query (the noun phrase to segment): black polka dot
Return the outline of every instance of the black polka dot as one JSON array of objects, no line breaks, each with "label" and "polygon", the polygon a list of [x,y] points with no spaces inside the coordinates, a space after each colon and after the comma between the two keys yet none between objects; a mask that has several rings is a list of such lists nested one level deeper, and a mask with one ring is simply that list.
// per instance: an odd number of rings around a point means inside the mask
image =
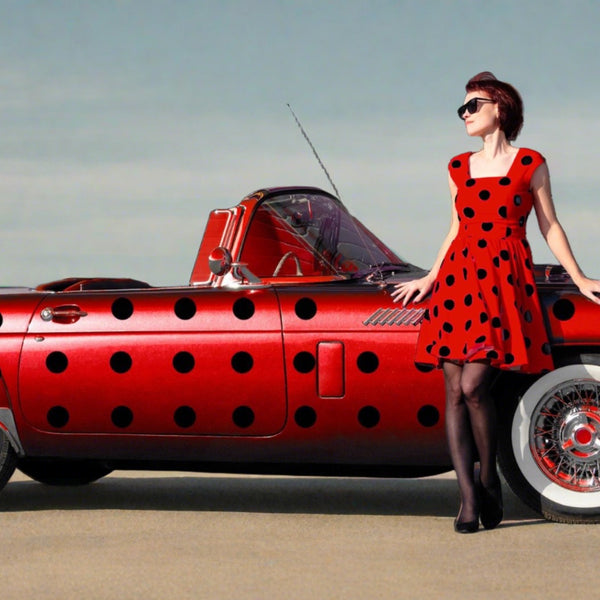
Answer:
[{"label": "black polka dot", "polygon": [[67,425],[69,418],[69,413],[65,407],[59,406],[54,406],[48,410],[47,416],[47,420],[50,425],[55,428],[61,428]]},{"label": "black polka dot", "polygon": [[564,298],[558,300],[554,303],[552,307],[552,311],[554,315],[558,320],[565,321],[570,320],[574,316],[575,310],[575,306],[571,300]]},{"label": "black polka dot", "polygon": [[111,416],[111,420],[113,424],[117,427],[121,428],[125,428],[132,424],[133,418],[133,413],[131,409],[125,406],[118,406],[112,411]]},{"label": "black polka dot", "polygon": [[246,297],[242,297],[237,299],[234,303],[233,308],[233,312],[236,317],[241,320],[248,320],[254,315],[255,311],[255,306],[253,301]]},{"label": "black polka dot", "polygon": [[49,354],[46,359],[46,366],[49,371],[53,373],[58,374],[63,372],[67,369],[68,365],[68,360],[67,356],[63,353],[59,351],[54,351]]},{"label": "black polka dot", "polygon": [[308,298],[300,298],[296,303],[295,308],[295,312],[298,317],[303,320],[310,320],[315,316],[317,312],[317,308],[316,304],[312,299]]},{"label": "black polka dot", "polygon": [[470,179],[467,180],[465,184],[467,187],[471,187],[475,185],[476,182],[475,179],[470,178]]},{"label": "black polka dot", "polygon": [[488,200],[490,197],[490,192],[487,190],[481,190],[478,195],[481,200]]},{"label": "black polka dot", "polygon": [[451,166],[456,169],[459,168],[460,168],[461,164],[462,164],[460,160],[457,159],[452,161]]},{"label": "black polka dot", "polygon": [[505,237],[510,237],[512,234],[512,229],[509,227],[506,228]]},{"label": "black polka dot", "polygon": [[463,277],[466,282],[468,278],[468,272],[466,268],[464,266],[463,268]]},{"label": "black polka dot", "polygon": [[542,346],[542,353],[546,355],[550,355],[551,353],[551,347],[549,343],[547,342],[545,342]]},{"label": "black polka dot", "polygon": [[524,314],[524,319],[527,323],[531,323],[533,319],[531,312],[528,309]]},{"label": "black polka dot", "polygon": [[254,411],[250,407],[246,406],[240,406],[233,411],[232,418],[233,421],[236,426],[243,429],[251,426],[254,422],[255,418]]},{"label": "black polka dot", "polygon": [[488,232],[492,230],[493,228],[493,223],[489,222],[483,222],[481,225],[482,230]]},{"label": "black polka dot", "polygon": [[293,358],[293,363],[295,370],[301,373],[305,374],[310,372],[314,369],[316,364],[316,360],[313,354],[307,351],[301,351]]},{"label": "black polka dot", "polygon": [[110,359],[110,366],[113,371],[117,373],[121,374],[125,373],[131,369],[132,365],[132,359],[130,355],[126,352],[122,351],[118,351],[113,354]]},{"label": "black polka dot", "polygon": [[512,274],[508,274],[507,276],[507,280],[508,284],[513,285],[514,285],[514,279]]},{"label": "black polka dot", "polygon": [[497,328],[501,327],[501,319],[498,317],[493,317],[491,321],[492,327]]},{"label": "black polka dot", "polygon": [[112,305],[111,309],[113,316],[119,320],[126,320],[130,318],[134,312],[134,308],[132,302],[128,299],[123,297],[115,300]]},{"label": "black polka dot", "polygon": [[454,285],[455,281],[455,277],[452,275],[448,275],[446,278],[446,284],[450,287]]},{"label": "black polka dot", "polygon": [[505,364],[511,364],[513,363],[515,359],[514,355],[510,353],[506,353],[505,356],[505,361],[504,359]]},{"label": "black polka dot", "polygon": [[464,207],[463,214],[468,218],[473,218],[475,214],[475,212],[472,208],[468,207],[466,207],[465,209]]},{"label": "black polka dot", "polygon": [[468,247],[464,247],[466,248],[463,248],[462,253],[463,257],[467,258],[468,254],[469,254]]},{"label": "black polka dot", "polygon": [[501,206],[498,210],[498,214],[503,218],[507,218],[508,210],[506,206]]},{"label": "black polka dot", "polygon": [[241,374],[249,372],[253,367],[254,362],[252,357],[249,353],[244,351],[240,351],[233,356],[231,360],[231,366],[236,372]]},{"label": "black polka dot", "polygon": [[179,319],[185,320],[189,320],[195,315],[196,311],[196,307],[195,303],[192,299],[184,297],[177,300],[174,307],[174,311],[176,315]]},{"label": "black polka dot", "polygon": [[525,291],[526,295],[530,297],[535,293],[535,289],[533,285],[529,284],[526,284],[525,287]]},{"label": "black polka dot", "polygon": [[500,258],[505,261],[508,261],[510,258],[510,253],[506,250],[501,250],[500,253]]},{"label": "black polka dot", "polygon": [[472,324],[472,322],[471,320],[467,320],[465,324],[465,331],[467,331],[471,328]]},{"label": "black polka dot", "polygon": [[195,423],[196,419],[196,414],[193,408],[186,406],[180,406],[175,410],[174,415],[174,420],[177,426],[181,428],[186,428],[190,427]]},{"label": "black polka dot", "polygon": [[526,220],[524,216],[521,216],[518,222],[520,227],[524,226]]},{"label": "black polka dot", "polygon": [[480,321],[482,324],[486,323],[489,319],[489,317],[487,313],[485,312],[481,312],[479,317]]},{"label": "black polka dot", "polygon": [[481,268],[477,270],[477,278],[481,280],[486,278],[487,276],[487,272],[485,269]]},{"label": "black polka dot", "polygon": [[316,411],[312,407],[308,406],[301,406],[295,411],[294,419],[296,423],[299,427],[306,428],[310,428],[316,423],[317,417]]},{"label": "black polka dot", "polygon": [[467,306],[471,306],[473,302],[473,298],[471,294],[467,294],[464,299],[464,304]]},{"label": "black polka dot", "polygon": [[502,177],[499,181],[499,184],[503,186],[507,186],[510,185],[511,181],[510,178],[506,177]]},{"label": "black polka dot", "polygon": [[475,339],[475,343],[479,343],[478,344],[485,342],[486,338],[486,336],[484,335],[482,335]]},{"label": "black polka dot", "polygon": [[515,205],[518,206],[520,206],[522,202],[522,199],[520,195],[515,195],[513,200]]},{"label": "black polka dot", "polygon": [[448,322],[444,322],[442,327],[445,332],[447,333],[451,333],[453,330],[453,326]]},{"label": "black polka dot", "polygon": [[489,359],[497,359],[499,355],[498,356],[498,352],[494,350],[491,350],[486,353],[486,357]]},{"label": "black polka dot", "polygon": [[448,310],[453,310],[455,306],[455,302],[453,300],[449,299],[448,299],[444,301],[444,307]]},{"label": "black polka dot", "polygon": [[521,162],[524,166],[530,165],[533,161],[533,158],[529,155],[525,155],[527,156],[522,157]]},{"label": "black polka dot", "polygon": [[497,256],[493,258],[492,261],[495,267],[498,268],[500,265],[500,260]]},{"label": "black polka dot", "polygon": [[366,406],[361,408],[358,414],[358,420],[361,425],[366,428],[372,428],[378,425],[380,421],[380,414],[377,408],[370,406]]},{"label": "black polka dot", "polygon": [[492,291],[494,295],[498,296],[499,294],[499,290],[497,286],[495,284],[492,288]]},{"label": "black polka dot", "polygon": [[510,331],[507,329],[503,329],[502,334],[502,339],[505,341],[509,339],[510,337]]},{"label": "black polka dot", "polygon": [[441,346],[439,350],[439,355],[442,357],[446,357],[450,355],[450,348],[446,346]]},{"label": "black polka dot", "polygon": [[432,313],[435,319],[436,318],[439,316],[439,307],[436,305],[435,305],[432,310]]},{"label": "black polka dot", "polygon": [[360,371],[364,373],[372,373],[377,370],[379,364],[379,360],[376,354],[370,351],[365,351],[360,354],[357,359],[357,366]]},{"label": "black polka dot", "polygon": [[440,413],[438,409],[434,406],[430,405],[424,405],[418,410],[417,417],[418,421],[422,426],[427,427],[431,427],[435,425],[439,422],[440,418]]},{"label": "black polka dot", "polygon": [[477,243],[478,247],[483,249],[487,247],[487,241],[484,239],[479,239]]},{"label": "black polka dot", "polygon": [[191,372],[194,368],[195,364],[195,360],[193,355],[186,351],[181,351],[176,354],[173,358],[172,362],[174,369],[178,372],[183,374]]},{"label": "black polka dot", "polygon": [[426,309],[423,315],[423,319],[426,321],[430,321],[430,316],[429,309]]}]

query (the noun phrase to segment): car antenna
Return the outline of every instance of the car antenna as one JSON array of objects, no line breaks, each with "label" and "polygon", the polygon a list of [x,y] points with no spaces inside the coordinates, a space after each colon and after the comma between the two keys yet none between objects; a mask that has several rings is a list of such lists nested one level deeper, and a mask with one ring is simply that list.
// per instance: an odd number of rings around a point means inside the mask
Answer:
[{"label": "car antenna", "polygon": [[[303,136],[309,145],[314,155],[325,174],[335,193],[338,199],[343,204],[341,196],[338,190],[325,166],[299,120],[289,103],[286,104],[291,113]],[[357,233],[361,239],[365,239],[363,234],[359,229],[353,219],[352,223]],[[371,258],[375,258],[367,242],[367,250]],[[381,278],[381,271],[377,265],[376,268],[376,272]],[[382,280],[378,285],[381,287],[386,287]]]},{"label": "car antenna", "polygon": [[331,185],[336,194],[337,198],[341,201],[341,196],[329,173],[324,165],[311,141],[295,113],[289,103],[287,103],[287,107],[288,107],[291,113],[303,136],[309,145],[313,153]]}]

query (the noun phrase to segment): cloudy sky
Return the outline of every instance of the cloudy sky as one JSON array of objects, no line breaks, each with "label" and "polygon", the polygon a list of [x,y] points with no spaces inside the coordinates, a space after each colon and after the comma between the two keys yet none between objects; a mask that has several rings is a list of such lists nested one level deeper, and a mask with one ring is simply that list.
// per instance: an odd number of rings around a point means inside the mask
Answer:
[{"label": "cloudy sky", "polygon": [[[331,188],[285,106],[289,101],[310,135],[349,209],[398,253],[417,265],[429,267],[450,223],[446,165],[450,156],[479,146],[479,140],[468,139],[455,111],[464,98],[464,82],[474,74],[485,69],[514,84],[525,98],[526,124],[517,145],[533,147],[545,154],[551,170],[556,207],[580,263],[588,274],[599,276],[600,102],[600,3],[592,0],[85,0],[0,0],[0,285],[31,285],[72,275],[130,276],[161,286],[187,283],[209,210],[234,205],[247,193],[264,186],[302,184]],[[528,230],[537,262],[553,261],[531,219]]]}]

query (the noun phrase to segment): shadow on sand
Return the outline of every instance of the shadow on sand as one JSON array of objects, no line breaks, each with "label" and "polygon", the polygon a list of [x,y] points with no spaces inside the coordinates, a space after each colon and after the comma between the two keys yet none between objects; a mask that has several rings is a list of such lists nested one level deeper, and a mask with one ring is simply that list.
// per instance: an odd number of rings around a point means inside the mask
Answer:
[{"label": "shadow on sand", "polygon": [[[447,476],[416,479],[381,479],[306,477],[183,475],[163,475],[117,472],[107,478],[86,486],[46,486],[17,475],[0,494],[0,512],[22,511],[111,509],[122,510],[244,512],[266,513],[398,515],[452,517],[456,514],[458,499],[455,479]],[[527,507],[504,485],[505,521],[535,521],[540,517]]]}]

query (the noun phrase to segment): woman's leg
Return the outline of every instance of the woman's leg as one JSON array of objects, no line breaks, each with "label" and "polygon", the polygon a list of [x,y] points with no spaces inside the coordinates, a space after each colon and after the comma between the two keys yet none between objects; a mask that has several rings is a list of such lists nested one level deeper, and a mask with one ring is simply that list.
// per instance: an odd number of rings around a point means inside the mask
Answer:
[{"label": "woman's leg", "polygon": [[501,522],[503,515],[502,493],[500,480],[496,468],[496,449],[497,445],[496,412],[494,403],[489,393],[489,380],[493,369],[485,363],[471,363],[464,366],[461,381],[461,387],[469,415],[469,419],[480,461],[480,514],[481,522],[486,529],[494,528]]},{"label": "woman's leg", "polygon": [[469,413],[462,394],[461,382],[463,371],[462,366],[446,361],[443,366],[446,394],[446,431],[450,454],[457,478],[461,501],[461,506],[458,521],[463,523],[478,520],[479,510],[477,494],[474,478],[474,445],[472,432],[469,420]]},{"label": "woman's leg", "polygon": [[496,467],[497,431],[495,405],[489,393],[489,382],[493,369],[487,363],[475,362],[465,364],[462,372],[460,385],[468,412],[471,427],[480,462],[480,478],[482,485],[486,488],[492,488],[500,482]]}]

